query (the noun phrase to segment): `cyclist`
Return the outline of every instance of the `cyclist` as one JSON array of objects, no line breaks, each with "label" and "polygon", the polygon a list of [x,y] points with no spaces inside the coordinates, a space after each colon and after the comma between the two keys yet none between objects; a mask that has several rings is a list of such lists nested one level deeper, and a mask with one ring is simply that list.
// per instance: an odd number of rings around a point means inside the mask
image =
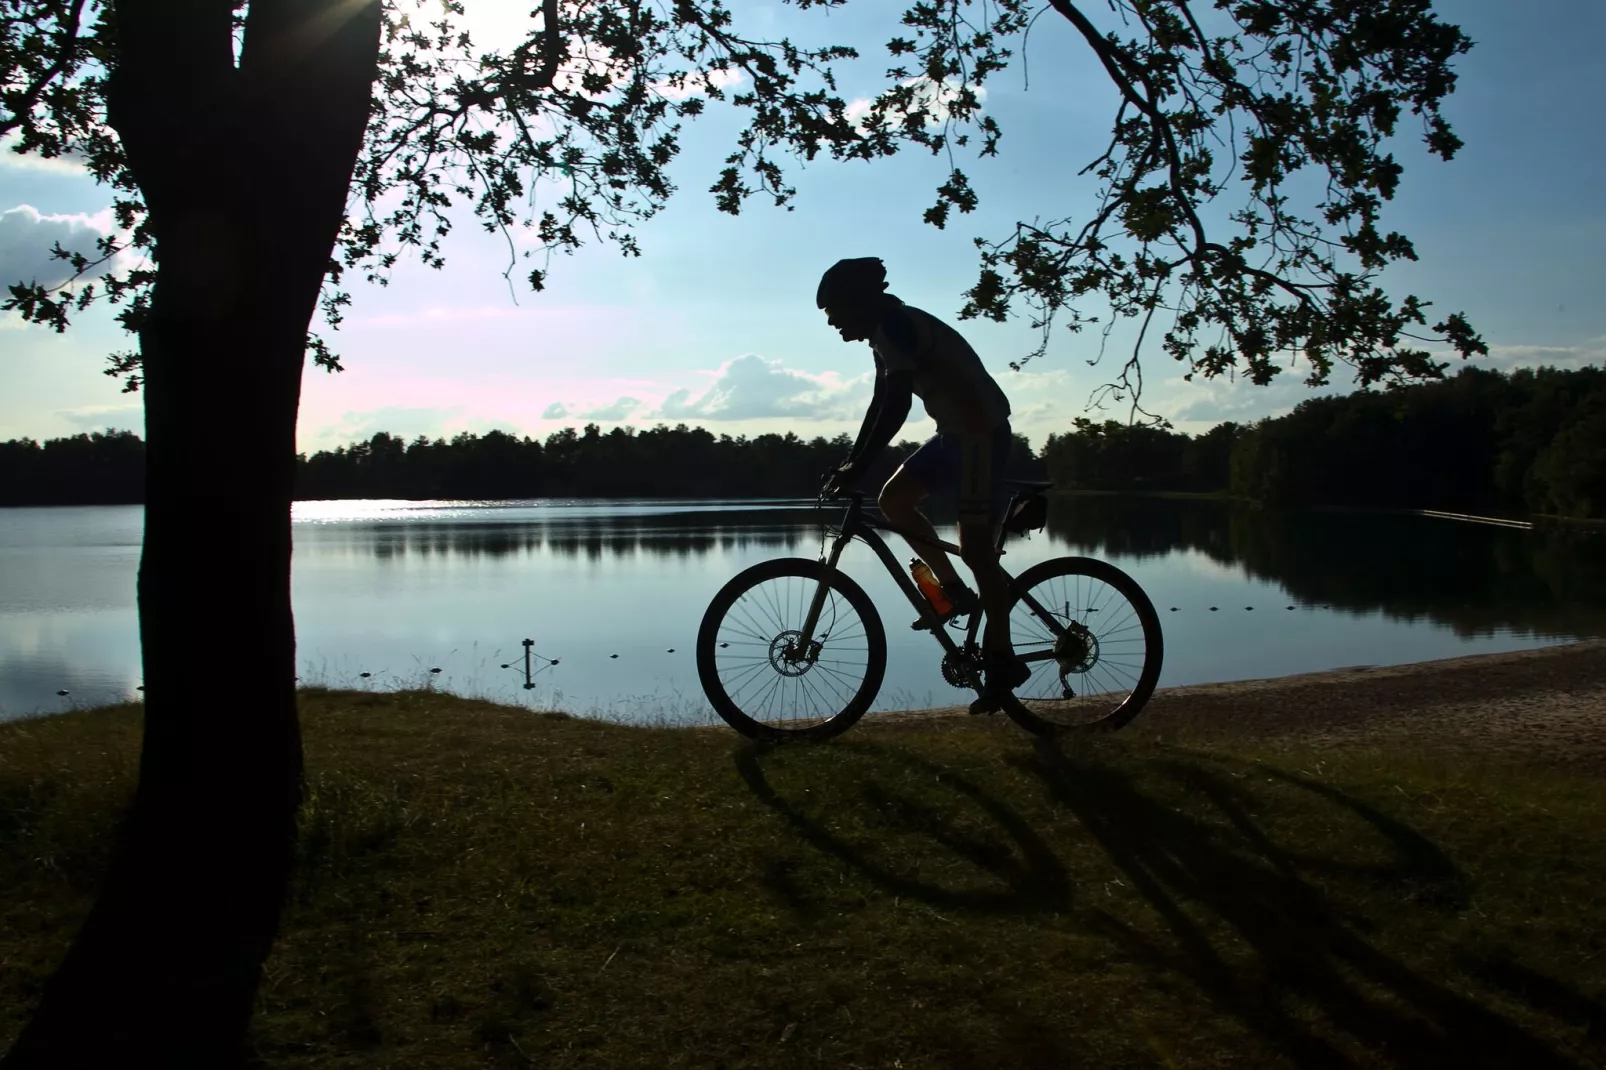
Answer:
[{"label": "cyclist", "polygon": [[[949,617],[983,611],[984,689],[971,708],[972,714],[997,710],[1000,697],[1030,677],[1030,667],[1014,657],[1008,630],[1009,586],[994,549],[994,526],[1002,500],[999,483],[1012,445],[1009,402],[962,335],[938,319],[886,292],[886,271],[879,257],[842,259],[825,272],[817,291],[817,304],[845,342],[868,341],[877,367],[874,396],[849,456],[826,481],[828,495],[849,489],[904,425],[914,395],[919,395],[938,432],[908,457],[881,490],[877,503],[890,523],[905,533],[910,546],[929,565],[953,608]],[[928,494],[958,491],[960,555],[975,575],[979,595],[964,584],[918,505]]]}]

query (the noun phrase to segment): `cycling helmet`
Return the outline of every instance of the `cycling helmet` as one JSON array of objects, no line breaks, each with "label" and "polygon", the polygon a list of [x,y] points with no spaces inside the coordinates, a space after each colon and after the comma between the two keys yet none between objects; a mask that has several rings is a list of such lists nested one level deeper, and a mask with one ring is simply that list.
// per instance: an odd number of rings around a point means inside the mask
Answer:
[{"label": "cycling helmet", "polygon": [[857,304],[886,290],[886,272],[882,259],[875,257],[841,259],[825,272],[819,284],[816,300],[818,308]]}]

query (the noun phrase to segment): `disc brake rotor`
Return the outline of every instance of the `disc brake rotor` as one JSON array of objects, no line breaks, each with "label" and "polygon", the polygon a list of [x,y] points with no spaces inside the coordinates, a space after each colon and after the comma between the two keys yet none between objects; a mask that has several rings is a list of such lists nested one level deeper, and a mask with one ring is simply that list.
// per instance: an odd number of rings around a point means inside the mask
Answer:
[{"label": "disc brake rotor", "polygon": [[807,673],[817,660],[823,645],[818,639],[806,644],[806,648],[800,644],[803,634],[795,629],[778,634],[771,642],[769,649],[769,660],[775,671],[785,676],[796,677]]}]

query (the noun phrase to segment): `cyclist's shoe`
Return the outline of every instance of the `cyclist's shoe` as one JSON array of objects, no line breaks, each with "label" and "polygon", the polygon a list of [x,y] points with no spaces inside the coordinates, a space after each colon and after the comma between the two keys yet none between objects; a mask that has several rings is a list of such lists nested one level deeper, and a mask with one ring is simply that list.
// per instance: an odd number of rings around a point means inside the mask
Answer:
[{"label": "cyclist's shoe", "polygon": [[1012,655],[1007,658],[989,656],[984,671],[984,684],[981,694],[969,705],[969,714],[974,715],[997,712],[1002,706],[1004,698],[1029,679],[1032,674],[1031,666]]},{"label": "cyclist's shoe", "polygon": [[981,611],[979,596],[967,586],[961,583],[957,585],[944,585],[943,592],[950,603],[950,611],[939,618],[933,608],[926,614],[912,623],[911,628],[915,630],[930,630],[935,625],[940,626],[960,616],[967,616]]}]

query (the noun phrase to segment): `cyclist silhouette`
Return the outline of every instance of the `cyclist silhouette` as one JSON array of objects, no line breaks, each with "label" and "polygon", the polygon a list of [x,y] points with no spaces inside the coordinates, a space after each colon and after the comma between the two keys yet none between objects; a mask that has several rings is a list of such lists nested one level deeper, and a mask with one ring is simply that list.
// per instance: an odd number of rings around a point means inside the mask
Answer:
[{"label": "cyclist silhouette", "polygon": [[[876,366],[875,393],[849,456],[827,480],[826,491],[833,494],[849,489],[904,425],[914,396],[919,395],[938,432],[909,456],[881,489],[877,503],[889,522],[903,532],[912,549],[929,565],[953,608],[949,616],[984,611],[985,687],[970,712],[990,712],[998,708],[997,693],[1010,691],[1030,677],[1030,667],[1014,657],[1009,630],[1009,583],[994,550],[994,529],[1003,501],[1000,485],[1012,443],[1009,401],[963,336],[942,321],[886,292],[886,271],[879,257],[841,259],[823,274],[815,301],[845,342],[868,341]],[[979,594],[964,584],[918,504],[933,493],[957,493],[961,557],[973,572]]]}]

